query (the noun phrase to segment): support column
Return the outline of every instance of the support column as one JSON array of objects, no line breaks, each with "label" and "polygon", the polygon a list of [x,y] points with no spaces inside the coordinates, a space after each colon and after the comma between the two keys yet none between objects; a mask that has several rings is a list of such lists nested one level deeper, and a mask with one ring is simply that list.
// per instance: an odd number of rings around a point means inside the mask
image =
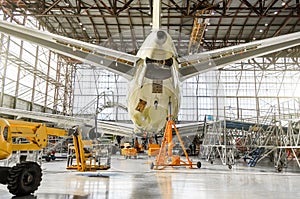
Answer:
[{"label": "support column", "polygon": [[[10,45],[10,36],[8,36],[8,39],[5,53],[5,57],[3,67],[3,74],[1,78],[2,78],[1,90],[0,99],[0,107],[3,107],[4,103],[4,99],[5,85],[7,69],[8,61],[8,53]],[[4,36],[5,35],[1,34],[1,42],[3,45]]]},{"label": "support column", "polygon": [[49,81],[50,70],[51,66],[51,56],[52,52],[50,51],[49,50],[49,54],[47,66],[48,66],[47,73],[47,78],[45,90],[45,98],[43,112],[46,112],[46,110],[48,106],[47,107],[48,97]]},{"label": "support column", "polygon": [[35,60],[34,67],[33,82],[32,89],[32,93],[30,105],[30,111],[32,111],[33,110],[35,95],[36,80],[37,78],[36,74],[38,62],[39,54],[39,46],[37,46],[36,49]]},{"label": "support column", "polygon": [[[58,111],[58,107],[59,91],[59,87],[60,89],[59,85],[55,85],[54,98],[53,113],[54,114],[56,114]],[[59,56],[58,59],[56,71],[56,81],[60,82],[58,81],[60,81],[60,77],[61,61]]]},{"label": "support column", "polygon": [[[21,67],[21,63],[18,63],[17,70],[16,86],[15,91],[14,98],[15,96],[13,107],[15,110],[17,107],[18,101],[19,91],[20,81]],[[24,44],[23,40],[21,40],[20,47],[19,55],[19,59],[22,60],[23,56],[23,48]],[[23,25],[25,24],[26,20],[26,15],[23,19]]]}]

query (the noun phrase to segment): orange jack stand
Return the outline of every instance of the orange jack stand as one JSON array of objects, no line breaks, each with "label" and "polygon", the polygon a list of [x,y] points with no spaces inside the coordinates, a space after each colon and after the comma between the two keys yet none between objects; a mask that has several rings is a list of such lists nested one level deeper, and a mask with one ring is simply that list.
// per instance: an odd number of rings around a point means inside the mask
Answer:
[{"label": "orange jack stand", "polygon": [[[201,166],[201,162],[197,162],[197,164],[193,164],[190,160],[180,136],[178,131],[173,120],[169,119],[167,122],[161,146],[159,153],[156,157],[156,161],[155,162],[151,164],[151,169],[159,169],[159,167],[174,166],[189,166],[191,169],[193,165],[197,165],[198,168],[202,167]],[[179,158],[181,157],[177,155],[173,155],[172,151],[174,146],[172,139],[173,139],[172,133],[172,129],[173,127],[175,131],[181,146],[186,158],[187,162],[184,161]]]}]

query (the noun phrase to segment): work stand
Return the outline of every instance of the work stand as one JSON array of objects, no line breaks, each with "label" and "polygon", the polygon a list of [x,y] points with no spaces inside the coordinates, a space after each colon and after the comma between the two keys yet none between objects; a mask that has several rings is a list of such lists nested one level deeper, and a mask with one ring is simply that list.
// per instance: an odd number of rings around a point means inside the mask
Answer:
[{"label": "work stand", "polygon": [[[169,166],[173,167],[180,166],[186,166],[193,169],[193,165],[196,165],[198,169],[199,168],[201,167],[201,162],[197,162],[196,164],[193,164],[191,160],[189,158],[188,153],[187,153],[182,140],[177,129],[173,120],[169,119],[167,122],[165,130],[160,149],[159,153],[156,157],[156,161],[151,163],[151,169],[156,169],[154,170],[162,169]],[[180,143],[180,145],[183,151],[186,158],[186,161],[181,160],[179,155],[173,155],[173,150],[174,144],[172,140],[173,138],[173,134],[172,128],[174,128],[177,137]]]}]

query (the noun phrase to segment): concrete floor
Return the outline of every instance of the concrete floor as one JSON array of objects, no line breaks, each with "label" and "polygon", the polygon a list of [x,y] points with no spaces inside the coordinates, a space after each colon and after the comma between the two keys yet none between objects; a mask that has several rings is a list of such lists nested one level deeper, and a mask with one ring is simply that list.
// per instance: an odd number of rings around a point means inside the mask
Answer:
[{"label": "concrete floor", "polygon": [[275,169],[270,165],[256,166],[255,168],[249,167],[243,163],[238,163],[230,170],[225,166],[216,163],[212,165],[202,159],[202,169],[171,168],[167,168],[163,170],[150,170],[150,163],[154,160],[142,155],[137,159],[126,159],[117,155],[112,157],[112,168],[106,171],[81,173],[73,171],[65,170],[66,160],[57,160],[50,162],[44,162],[42,166],[43,170],[43,179],[40,187],[33,196],[21,197],[14,197],[7,190],[5,185],[0,185],[0,198],[3,199],[95,199],[136,199],[157,198],[162,199],[185,198],[193,199],[206,198],[225,198],[236,199],[247,198],[252,199],[262,198],[266,199],[270,198],[274,199],[285,198],[300,198],[300,189],[297,187],[300,182],[300,170],[297,166],[292,166],[280,173],[275,172]]}]

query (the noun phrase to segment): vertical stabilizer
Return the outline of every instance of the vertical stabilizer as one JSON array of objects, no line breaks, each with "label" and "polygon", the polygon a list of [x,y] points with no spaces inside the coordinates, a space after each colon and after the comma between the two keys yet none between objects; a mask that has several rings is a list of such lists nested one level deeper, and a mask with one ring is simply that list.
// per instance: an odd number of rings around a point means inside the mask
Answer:
[{"label": "vertical stabilizer", "polygon": [[153,8],[152,19],[152,30],[159,30],[161,27],[161,0],[153,0],[153,6],[152,10]]}]

